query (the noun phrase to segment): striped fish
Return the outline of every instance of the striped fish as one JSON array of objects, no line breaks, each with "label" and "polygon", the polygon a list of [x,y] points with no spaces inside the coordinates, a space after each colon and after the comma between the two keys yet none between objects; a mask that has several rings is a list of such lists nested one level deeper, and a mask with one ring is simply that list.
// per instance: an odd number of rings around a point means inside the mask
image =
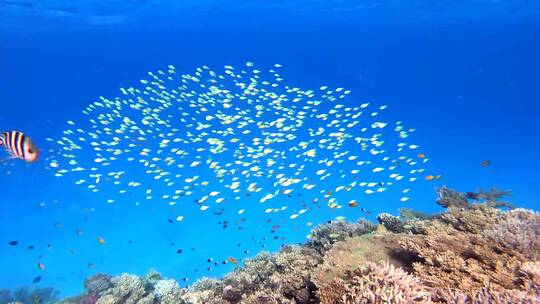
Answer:
[{"label": "striped fish", "polygon": [[0,146],[4,146],[5,150],[11,155],[11,158],[16,158],[24,160],[28,162],[34,162],[38,159],[39,155],[39,151],[30,138],[23,133],[18,131],[0,132]]}]

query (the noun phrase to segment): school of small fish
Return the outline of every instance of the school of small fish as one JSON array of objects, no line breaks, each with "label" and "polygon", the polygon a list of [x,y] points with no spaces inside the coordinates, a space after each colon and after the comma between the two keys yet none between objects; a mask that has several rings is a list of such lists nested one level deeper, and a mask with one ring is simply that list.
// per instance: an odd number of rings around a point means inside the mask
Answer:
[{"label": "school of small fish", "polygon": [[[121,88],[121,96],[112,99],[101,97],[82,111],[86,118],[79,122],[71,121],[60,139],[47,138],[58,148],[48,160],[48,167],[59,177],[71,177],[75,183],[93,192],[118,193],[106,199],[107,204],[122,200],[122,195],[139,191],[146,200],[159,199],[171,206],[195,202],[201,212],[217,209],[231,199],[240,201],[249,195],[250,200],[266,205],[265,213],[287,212],[288,219],[294,220],[311,210],[283,205],[283,198],[310,193],[314,202],[325,202],[329,208],[358,207],[362,202],[340,199],[339,193],[357,191],[363,195],[371,195],[385,191],[392,186],[422,179],[433,180],[441,176],[422,176],[428,158],[418,145],[408,143],[408,137],[415,131],[401,121],[385,122],[381,119],[387,106],[374,106],[369,102],[356,102],[349,97],[350,91],[340,87],[334,88],[325,85],[316,90],[307,90],[287,85],[280,73],[281,65],[277,64],[267,71],[256,69],[254,63],[248,62],[242,70],[227,65],[221,74],[204,65],[190,74],[179,75],[174,66],[148,74],[148,78],[140,80],[141,86]],[[401,202],[408,201],[409,187],[403,186]],[[238,205],[237,215],[249,211],[249,204]],[[177,215],[176,221],[182,221],[189,213]],[[141,172],[151,177],[152,183],[141,177]],[[114,187],[115,192],[105,191],[104,187]],[[98,239],[99,244],[105,244],[104,239]]]}]

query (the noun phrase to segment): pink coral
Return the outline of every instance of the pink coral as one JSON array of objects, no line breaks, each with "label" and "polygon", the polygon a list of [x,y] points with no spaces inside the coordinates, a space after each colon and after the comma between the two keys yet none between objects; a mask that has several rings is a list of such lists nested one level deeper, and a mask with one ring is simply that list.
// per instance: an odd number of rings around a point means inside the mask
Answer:
[{"label": "pink coral", "polygon": [[345,282],[345,293],[342,298],[342,303],[348,304],[367,303],[371,304],[384,303],[424,303],[429,302],[430,297],[428,292],[416,277],[407,273],[400,268],[396,268],[392,264],[385,262],[378,264],[369,262],[365,266],[352,271],[349,275],[349,280]]},{"label": "pink coral", "polygon": [[538,258],[540,254],[540,213],[535,212],[522,209],[517,209],[502,213],[496,218],[496,222],[485,233],[486,236],[500,245],[507,248],[515,249],[529,258],[534,259]]}]

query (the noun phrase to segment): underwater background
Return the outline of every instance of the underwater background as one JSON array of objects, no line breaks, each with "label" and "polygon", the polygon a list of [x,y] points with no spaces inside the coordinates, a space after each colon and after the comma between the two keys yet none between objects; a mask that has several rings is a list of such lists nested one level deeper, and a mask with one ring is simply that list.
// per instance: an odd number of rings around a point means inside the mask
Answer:
[{"label": "underwater background", "polygon": [[[538,210],[540,198],[540,139],[540,85],[540,1],[466,1],[407,3],[400,1],[231,1],[25,1],[0,1],[0,131],[20,130],[31,136],[42,152],[39,163],[27,164],[2,153],[0,168],[0,288],[12,289],[30,285],[55,287],[64,298],[82,292],[83,279],[98,272],[116,275],[124,272],[143,275],[151,268],[186,285],[203,276],[219,277],[235,268],[234,263],[223,264],[230,256],[238,260],[251,257],[261,251],[277,251],[282,245],[304,242],[312,226],[343,216],[352,221],[362,217],[372,220],[381,212],[395,214],[402,206],[429,213],[440,211],[434,189],[445,184],[461,191],[495,188],[512,191],[511,201],[520,207]],[[81,112],[102,96],[111,99],[123,95],[119,88],[145,88],[138,80],[148,78],[148,72],[174,68],[177,75],[194,73],[202,65],[222,74],[226,65],[239,70],[276,69],[286,85],[316,92],[322,86],[351,90],[342,102],[352,107],[367,103],[376,108],[387,106],[380,119],[391,124],[402,120],[407,127],[416,129],[406,141],[414,144],[430,159],[424,166],[426,172],[415,181],[370,197],[360,190],[349,192],[340,197],[343,208],[332,208],[321,202],[321,208],[311,207],[319,192],[294,190],[294,195],[279,197],[271,208],[288,207],[287,212],[266,213],[258,197],[227,195],[224,202],[203,212],[192,201],[205,195],[204,190],[171,206],[168,199],[157,195],[148,200],[145,191],[121,193],[109,186],[97,194],[75,183],[81,176],[56,176],[51,160],[63,161],[58,142],[72,126],[67,121],[90,130],[89,116]],[[116,166],[127,171],[126,184],[133,178],[157,194],[167,188],[143,172],[131,171],[128,162]],[[193,160],[176,159],[188,168],[174,170],[173,174],[198,175],[211,181],[212,177],[188,166]],[[76,152],[81,163],[93,160],[96,153],[89,147]],[[337,173],[324,183],[332,189],[346,183]],[[275,184],[264,184],[259,196],[275,191]],[[155,143],[137,142],[136,149],[152,148]],[[359,126],[370,128],[372,120],[360,120]],[[371,172],[357,180],[375,181]],[[359,154],[359,159],[373,160],[373,154]],[[346,205],[351,199],[359,201],[355,209]],[[217,183],[212,190],[226,192],[225,187]],[[402,200],[404,188],[409,188],[406,201]],[[430,180],[423,178],[428,174],[441,177]],[[192,149],[191,143],[184,143],[184,150]],[[306,209],[297,219],[290,216]],[[313,171],[306,178],[319,178]],[[353,145],[344,150],[356,151]],[[262,121],[266,117],[250,117]]]}]

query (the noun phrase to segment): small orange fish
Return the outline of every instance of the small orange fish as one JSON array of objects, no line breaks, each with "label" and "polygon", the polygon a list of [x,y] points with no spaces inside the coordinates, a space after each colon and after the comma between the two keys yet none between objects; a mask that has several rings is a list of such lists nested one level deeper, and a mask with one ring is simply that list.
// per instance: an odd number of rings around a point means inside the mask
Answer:
[{"label": "small orange fish", "polygon": [[235,264],[239,263],[238,262],[237,259],[236,259],[233,257],[228,257],[227,260],[232,263]]},{"label": "small orange fish", "polygon": [[357,202],[353,200],[354,201],[350,201],[348,204],[349,207],[357,207],[358,205],[358,203]]},{"label": "small orange fish", "polygon": [[435,175],[429,175],[424,178],[428,181],[431,181],[435,179],[440,180],[442,179],[442,175],[438,174],[440,175],[433,176]]},{"label": "small orange fish", "polygon": [[43,263],[42,262],[38,262],[38,266],[37,264],[38,269],[43,270],[45,269],[45,267]]},{"label": "small orange fish", "polygon": [[417,156],[418,158],[423,159],[427,156],[423,153],[418,153]]},{"label": "small orange fish", "polygon": [[491,161],[490,160],[486,160],[482,162],[481,165],[481,166],[486,167],[490,165],[491,163]]},{"label": "small orange fish", "polygon": [[106,242],[102,237],[98,237],[97,240],[98,243],[102,245],[105,245],[106,243]]}]

